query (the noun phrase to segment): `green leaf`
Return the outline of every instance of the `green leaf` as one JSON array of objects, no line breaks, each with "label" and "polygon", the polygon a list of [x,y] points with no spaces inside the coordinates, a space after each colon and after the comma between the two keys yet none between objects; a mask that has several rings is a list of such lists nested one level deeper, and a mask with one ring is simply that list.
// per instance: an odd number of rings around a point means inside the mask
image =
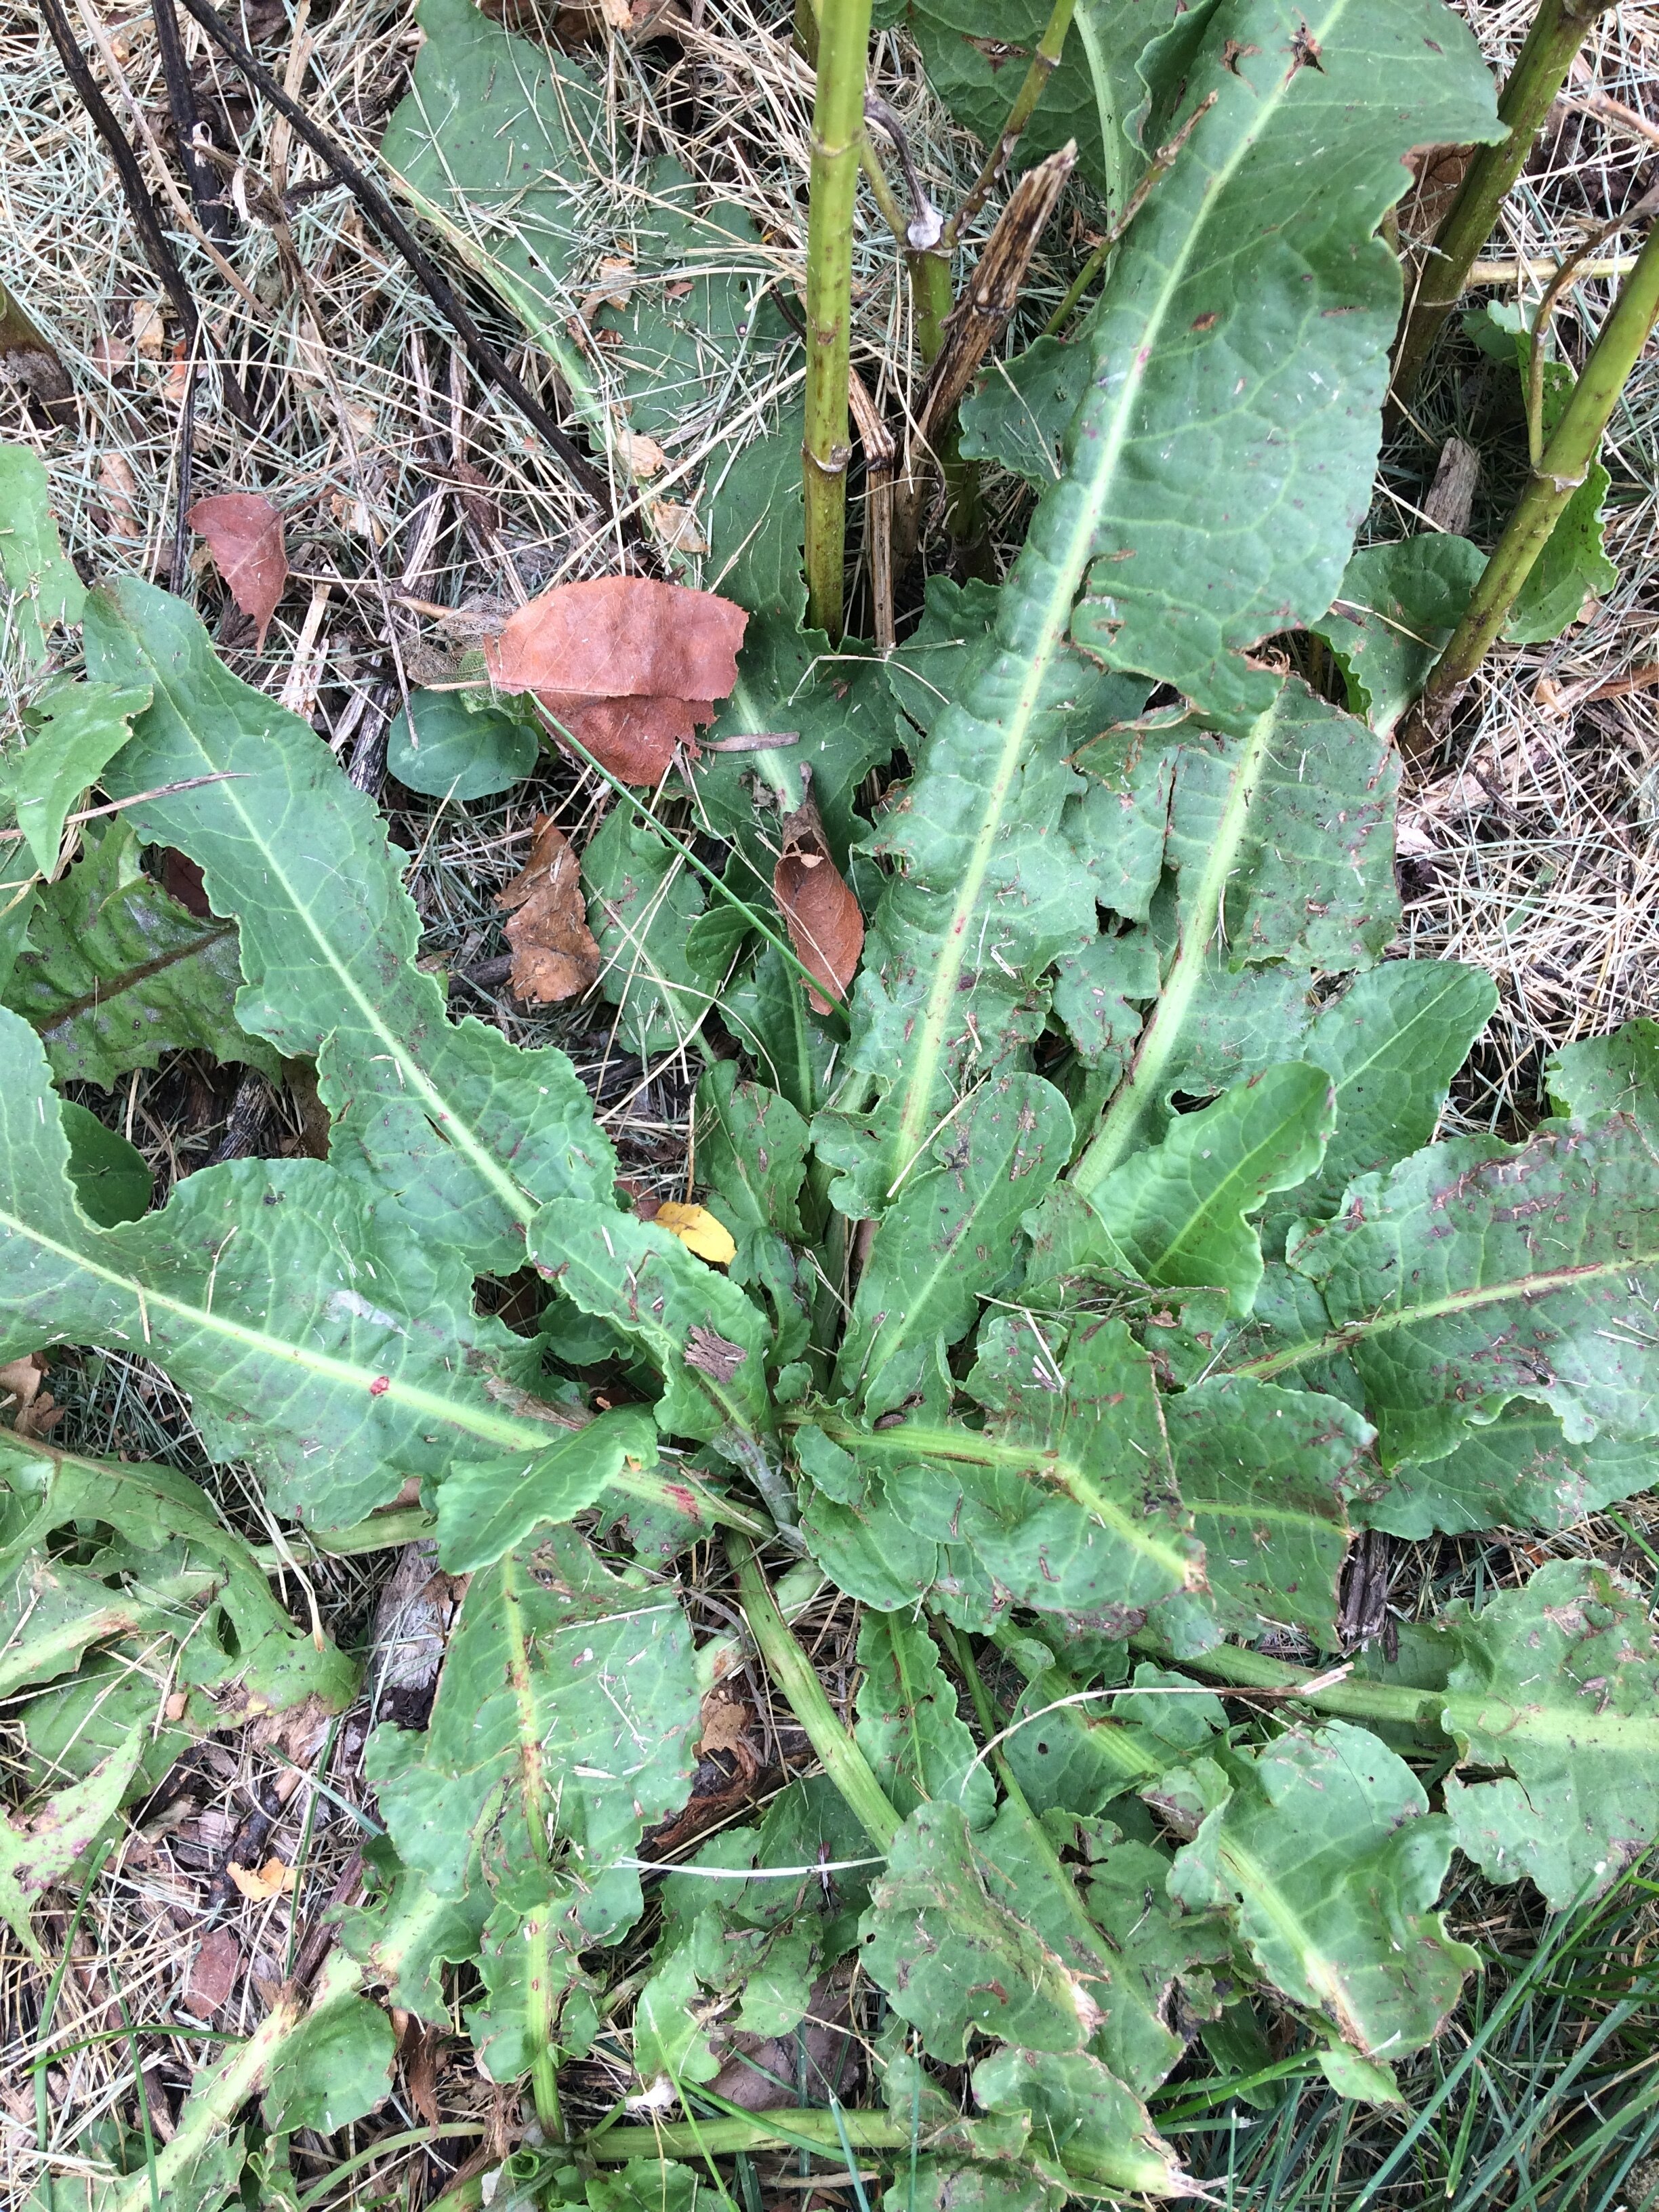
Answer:
[{"label": "green leaf", "polygon": [[242,981],[234,923],[193,916],[139,867],[139,839],[128,820],[83,828],[82,856],[60,879],[40,889],[10,981],[0,985],[0,1000],[39,1030],[58,1081],[90,1081],[108,1089],[133,1067],[156,1067],[164,1054],[198,1048],[220,1060],[245,1062],[275,1078],[281,1060],[268,1044],[238,1027],[234,1003]]},{"label": "green leaf", "polygon": [[1330,1320],[1329,1335],[1295,1341],[1245,1364],[1246,1370],[1270,1379],[1340,1348],[1360,1378],[1384,1463],[1439,1458],[1516,1398],[1552,1407],[1570,1442],[1584,1442],[1601,1430],[1633,1442],[1659,1432],[1659,1364],[1648,1335],[1645,1273],[1659,1258],[1659,1175],[1647,1139],[1629,1119],[1615,1115],[1584,1128],[1547,1127],[1522,1146],[1462,1137],[1419,1152],[1386,1175],[1365,1176],[1351,1186],[1340,1218],[1310,1231],[1288,1255],[1292,1268],[1317,1287]]},{"label": "green leaf", "polygon": [[1486,566],[1486,556],[1467,539],[1449,533],[1431,533],[1397,543],[1362,548],[1350,560],[1330,611],[1309,627],[1330,647],[1347,683],[1349,707],[1376,731],[1387,735],[1419,695],[1431,669],[1457,623]]},{"label": "green leaf", "polygon": [[630,1461],[640,1466],[654,1465],[657,1457],[655,1425],[643,1408],[628,1407],[608,1413],[565,1434],[541,1453],[459,1466],[441,1482],[437,1493],[437,1536],[440,1560],[447,1572],[469,1574],[494,1563],[544,1525],[568,1522],[593,1504]]},{"label": "green leaf", "polygon": [[76,570],[64,553],[51,509],[49,487],[43,463],[30,447],[0,443],[0,576],[12,597],[7,626],[16,638],[27,666],[37,667],[46,659],[48,635],[58,625],[70,626],[80,619],[85,594]]},{"label": "green leaf", "polygon": [[[0,1619],[8,1632],[0,1673],[0,1695],[27,1683],[48,1681],[77,1664],[93,1644],[113,1637],[177,1639],[174,1677],[181,1688],[210,1693],[211,1705],[191,1698],[193,1725],[219,1727],[313,1700],[326,1711],[342,1711],[356,1693],[358,1670],[331,1641],[319,1650],[277,1601],[244,1541],[224,1525],[194,1482],[166,1467],[97,1461],[64,1452],[44,1443],[0,1434]],[[76,1553],[64,1551],[64,1532],[74,1533]]]},{"label": "green leaf", "polygon": [[708,465],[708,549],[703,565],[703,586],[790,631],[799,630],[807,598],[802,567],[805,521],[800,452],[805,432],[805,404],[786,406],[778,428],[743,445],[729,459],[716,454]]},{"label": "green leaf", "polygon": [[972,2075],[975,2097],[983,2108],[996,2113],[1028,2110],[1033,2118],[1029,2154],[1037,2171],[1056,2185],[1090,2196],[1135,2192],[1179,2197],[1193,2191],[1172,2148],[1156,2133],[1144,2105],[1096,2058],[1087,2054],[1008,2048],[980,2063]]},{"label": "green leaf", "polygon": [[[1525,645],[1547,642],[1581,619],[1587,598],[1603,596],[1615,586],[1619,574],[1604,552],[1602,510],[1612,485],[1607,470],[1595,459],[1564,508],[1520,588],[1502,633],[1507,641]],[[1545,362],[1541,426],[1546,439],[1553,433],[1571,396],[1574,378],[1565,362]],[[1517,342],[1517,358],[1530,349]]]},{"label": "green leaf", "polygon": [[[482,2071],[503,2086],[520,2080],[532,2069],[539,2052],[551,2045],[557,2058],[585,2056],[599,2023],[595,2001],[599,1985],[583,1967],[580,1954],[592,1941],[573,1911],[581,1895],[576,1881],[555,1879],[546,1896],[526,1900],[523,1912],[503,1901],[491,1912],[477,1946],[477,1961],[488,2002],[466,2006],[464,2017]],[[638,1902],[631,1886],[625,1893],[624,1917],[630,1923]],[[627,1875],[611,1875],[606,1886],[628,1883]]]},{"label": "green leaf", "polygon": [[48,877],[57,871],[66,817],[131,736],[131,719],[149,703],[149,688],[63,681],[49,686],[24,714],[20,732],[0,753],[0,801],[9,802],[38,868]]},{"label": "green leaf", "polygon": [[1034,2170],[1011,2164],[970,2163],[955,2159],[921,2155],[910,2166],[902,2164],[896,2177],[881,2197],[882,2212],[1054,2212],[1064,2201],[1059,2190]]},{"label": "green leaf", "polygon": [[1547,1064],[1546,1075],[1551,1099],[1559,1110],[1583,1122],[1601,1114],[1616,1112],[1632,1117],[1654,1138],[1659,1140],[1659,1022],[1639,1016],[1605,1037],[1583,1040],[1559,1048]]},{"label": "green leaf", "polygon": [[1497,1883],[1531,1877],[1552,1910],[1563,1911],[1586,1893],[1602,1891],[1659,1836],[1659,1650],[1644,1596],[1604,1568],[1581,1559],[1559,1559],[1540,1568],[1523,1589],[1498,1591],[1478,1613],[1462,1603],[1449,1608],[1435,1636],[1455,1656],[1442,1715],[1465,1768],[1498,1771],[1504,1778],[1469,1783],[1455,1774],[1444,1785],[1447,1811],[1456,1843]]},{"label": "green leaf", "polygon": [[950,2063],[963,2063],[970,2027],[1049,2051],[1080,2051],[1094,2023],[1097,2010],[1091,1996],[1034,1931],[988,1892],[963,1812],[955,1805],[926,1802],[916,1808],[902,1829],[860,1925],[863,1965],[901,2016],[915,2027],[930,2054]]},{"label": "green leaf", "polygon": [[659,2077],[696,2083],[710,2081],[720,2072],[720,2062],[710,2047],[702,2016],[710,2008],[700,1987],[689,1946],[673,1951],[665,1962],[657,1966],[641,1990],[635,2011],[633,2033],[635,2069],[641,2084],[649,2088]]},{"label": "green leaf", "polygon": [[1326,1070],[1333,1084],[1335,1126],[1316,1174],[1284,1195],[1269,1213],[1276,1243],[1290,1220],[1322,1218],[1334,1212],[1346,1187],[1356,1176],[1388,1167],[1425,1145],[1431,1136],[1451,1080],[1497,1006],[1497,990],[1487,974],[1449,962],[1399,961],[1358,976],[1301,1037],[1297,1056]]},{"label": "green leaf", "polygon": [[[384,1724],[371,1737],[365,1760],[398,1856],[444,1897],[466,1893],[470,1857],[481,1849],[489,1885],[521,1908],[526,1884],[543,1895],[554,1839],[568,1845],[568,1869],[592,1896],[573,1909],[598,1921],[595,1936],[616,1924],[615,1888],[597,1881],[652,1823],[678,1809],[690,1790],[700,1704],[689,1625],[672,1593],[659,1593],[640,1569],[611,1570],[574,1529],[550,1530],[532,1551],[512,1553],[470,1582],[427,1730],[419,1734]],[[629,1875],[621,1888],[639,1911],[637,1877]]]},{"label": "green leaf", "polygon": [[527,1249],[538,1270],[581,1310],[609,1321],[639,1345],[664,1377],[665,1393],[657,1407],[657,1421],[665,1432],[708,1440],[750,1437],[772,1425],[764,1370],[772,1334],[755,1305],[717,1269],[694,1256],[680,1241],[656,1225],[598,1206],[550,1208],[532,1229]]},{"label": "green leaf", "polygon": [[392,722],[387,737],[387,766],[390,773],[413,792],[438,798],[468,802],[505,791],[530,774],[540,756],[540,730],[533,720],[462,693],[416,690]]},{"label": "green leaf", "polygon": [[477,271],[557,362],[580,411],[602,425],[584,350],[570,343],[563,325],[579,304],[568,289],[572,269],[590,254],[592,243],[584,187],[604,149],[604,108],[587,74],[574,62],[510,33],[467,0],[422,0],[416,18],[422,39],[408,91],[387,122],[380,151],[381,161],[418,212],[438,228],[447,247]]},{"label": "green leaf", "polygon": [[[1231,1947],[1224,1926],[1216,1915],[1182,1911],[1167,1901],[1170,1854],[1143,1841],[1128,1838],[1114,1841],[1091,1861],[1086,1884],[1088,1908],[1117,1958],[1115,1979],[1102,1995],[1103,2021],[1091,2048],[1127,2087],[1142,2096],[1164,2080],[1186,2051],[1183,2039],[1169,2026],[1178,1984],[1188,2012],[1201,2017],[1219,2009],[1212,1971],[1231,1964]],[[1176,1696],[1164,1699],[1166,1707],[1191,1708],[1198,1700]],[[1156,1671],[1143,1668],[1138,1680]]]},{"label": "green leaf", "polygon": [[1097,1186],[1091,1199],[1106,1236],[1141,1279],[1153,1285],[1206,1286],[1224,1291],[1232,1313],[1249,1311],[1263,1269],[1259,1238],[1250,1219],[1273,1191],[1295,1188],[1319,1166],[1334,1121],[1332,1085],[1324,1070],[1300,1060],[1275,1067],[1226,1092],[1212,1106],[1177,1119],[1159,1145],[1126,1161]]},{"label": "green leaf", "polygon": [[968,1332],[977,1313],[979,1298],[1005,1285],[1014,1263],[1014,1241],[1022,1215],[1036,1206],[1070,1157],[1073,1126],[1063,1097],[1052,1085],[1033,1074],[1003,1074],[977,1089],[931,1139],[925,1158],[915,1162],[896,1202],[890,1204],[863,1269],[837,1367],[840,1385],[872,1418],[928,1391],[945,1351]]},{"label": "green leaf", "polygon": [[329,2135],[374,2112],[385,2098],[396,2052],[397,2038],[386,2013],[348,1986],[327,1993],[283,2043],[270,2066],[264,2106],[269,2124],[278,2133],[308,2128]]},{"label": "green leaf", "polygon": [[978,1555],[996,1588],[1022,1604],[1113,1635],[1139,1626],[1149,1607],[1170,1592],[1201,1585],[1201,1556],[1176,1492],[1150,1363],[1117,1320],[1091,1321],[1079,1327],[1061,1365],[1034,1323],[1008,1322],[1004,1369],[994,1379],[984,1359],[969,1381],[989,1415],[983,1431],[924,1418],[864,1434],[836,1430],[856,1450],[860,1474],[921,1534],[942,1543],[963,1542]]},{"label": "green leaf", "polygon": [[88,665],[107,680],[151,682],[155,697],[104,782],[120,797],[195,775],[222,773],[228,780],[128,810],[141,838],[180,848],[200,864],[216,912],[238,917],[244,987],[237,1018],[287,1056],[315,1055],[321,1095],[332,1116],[332,1156],[371,1189],[391,1194],[423,1243],[465,1251],[476,1267],[520,1265],[523,1227],[546,1199],[610,1197],[615,1160],[567,1058],[550,1048],[521,1053],[481,1021],[449,1022],[440,981],[415,966],[421,927],[374,804],[354,789],[309,726],[238,681],[217,659],[200,622],[176,599],[130,578],[90,600],[85,623]]},{"label": "green leaf", "polygon": [[860,1626],[856,1657],[864,1674],[858,1691],[856,1739],[895,1808],[906,1815],[921,1801],[934,1800],[959,1805],[971,1827],[981,1827],[993,1814],[995,1793],[988,1767],[976,1758],[972,1733],[956,1711],[957,1693],[942,1673],[935,1645],[925,1627],[904,1613],[866,1612]]},{"label": "green leaf", "polygon": [[43,1963],[46,1955],[33,1933],[29,1917],[31,1901],[48,1887],[68,1877],[118,1808],[143,1747],[141,1733],[135,1729],[122,1748],[112,1753],[76,1784],[55,1794],[33,1813],[0,1816],[0,1911],[32,1960]]},{"label": "green leaf", "polygon": [[547,1438],[533,1403],[517,1412],[535,1375],[536,1346],[476,1313],[471,1267],[413,1252],[397,1215],[374,1212],[364,1182],[314,1160],[240,1161],[199,1170],[176,1185],[165,1208],[104,1231],[79,1212],[68,1176],[68,1144],[39,1041],[15,1015],[0,1015],[0,1358],[65,1340],[141,1346],[191,1398],[194,1416],[211,1453],[257,1464],[273,1505],[327,1526],[351,1522],[395,1494],[404,1474],[441,1474],[455,1457],[539,1450]]},{"label": "green leaf", "polygon": [[341,1918],[337,1939],[341,1948],[386,1988],[391,2003],[433,2025],[447,2028],[452,2017],[441,1977],[442,1965],[467,1963],[477,1956],[480,1936],[490,1907],[489,1893],[481,1881],[469,1885],[458,1898],[440,1897],[421,1875],[401,1865],[383,1841],[365,1847],[365,1861],[382,1879],[386,1887],[368,1904],[349,1910]]},{"label": "green leaf", "polygon": [[1556,1534],[1577,1527],[1601,1508],[1649,1489],[1654,1479],[1654,1449],[1650,1441],[1627,1443],[1606,1436],[1569,1443],[1558,1419],[1545,1409],[1517,1399],[1487,1425],[1475,1429],[1448,1455],[1425,1462],[1407,1460],[1395,1465],[1382,1496],[1356,1504],[1355,1521],[1410,1540],[1420,1540],[1437,1532],[1458,1534],[1500,1528]]},{"label": "green leaf", "polygon": [[1068,343],[1056,337],[1042,337],[1010,361],[992,360],[976,389],[962,403],[960,451],[965,458],[990,459],[1042,491],[1062,474],[1062,448],[1066,433],[1088,386],[1091,349],[1085,337]]},{"label": "green leaf", "polygon": [[599,986],[605,998],[619,1008],[618,1028],[624,1048],[646,1060],[683,1045],[699,1025],[713,1000],[687,958],[688,930],[704,908],[706,893],[672,847],[627,805],[615,805],[582,855],[581,877],[587,900],[588,924],[605,960]]},{"label": "green leaf", "polygon": [[741,1079],[734,1062],[718,1061],[705,1073],[698,1085],[696,1102],[696,1158],[699,1174],[721,1201],[719,1210],[731,1226],[771,1230],[781,1237],[799,1238],[803,1233],[799,1207],[808,1140],[805,1121],[784,1097],[760,1084]]},{"label": "green leaf", "polygon": [[1226,1765],[1233,1791],[1206,1816],[1194,1839],[1176,1857],[1170,1893],[1192,1909],[1229,1905],[1255,1963],[1285,1997],[1319,2014],[1363,2055],[1399,2057],[1430,2041],[1457,2000],[1465,1974],[1479,1963],[1477,1953],[1448,1937],[1434,1906],[1454,1843],[1449,1821],[1428,1812],[1426,1796],[1406,1764],[1366,1729],[1334,1721],[1312,1732],[1289,1731],[1256,1755],[1230,1754]]},{"label": "green leaf", "polygon": [[68,1170],[81,1211],[99,1226],[106,1228],[140,1218],[149,1209],[153,1192],[153,1177],[140,1152],[118,1132],[112,1130],[86,1109],[72,1102],[64,1102],[61,1112],[69,1149]]}]

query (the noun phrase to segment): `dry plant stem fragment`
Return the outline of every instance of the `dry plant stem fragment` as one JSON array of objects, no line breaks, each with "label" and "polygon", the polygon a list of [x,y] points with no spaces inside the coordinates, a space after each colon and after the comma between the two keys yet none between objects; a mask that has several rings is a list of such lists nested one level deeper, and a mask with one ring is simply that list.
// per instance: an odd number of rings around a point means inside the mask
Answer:
[{"label": "dry plant stem fragment", "polygon": [[1492,234],[1499,209],[1519,176],[1536,137],[1583,44],[1598,18],[1616,4],[1616,0],[1540,0],[1538,12],[1499,101],[1499,118],[1510,127],[1507,139],[1475,149],[1459,190],[1423,265],[1395,359],[1393,389],[1397,400],[1410,404],[1431,348],[1469,281],[1470,270]]},{"label": "dry plant stem fragment", "polygon": [[871,0],[825,0],[820,16],[811,171],[806,295],[807,336],[806,416],[803,457],[808,621],[838,642],[843,629],[845,512],[849,449],[848,380],[850,349],[852,242],[855,192],[864,131],[865,80]]}]

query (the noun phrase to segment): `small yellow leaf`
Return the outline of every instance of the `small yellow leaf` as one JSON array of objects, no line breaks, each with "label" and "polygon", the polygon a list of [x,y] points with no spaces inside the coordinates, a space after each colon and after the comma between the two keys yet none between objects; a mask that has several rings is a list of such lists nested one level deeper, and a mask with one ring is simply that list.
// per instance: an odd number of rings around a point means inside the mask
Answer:
[{"label": "small yellow leaf", "polygon": [[662,1205],[654,1217],[657,1224],[678,1238],[698,1256],[712,1263],[725,1266],[736,1256],[736,1243],[724,1224],[704,1206],[670,1200]]},{"label": "small yellow leaf", "polygon": [[296,1869],[273,1856],[258,1869],[249,1869],[232,1862],[228,1869],[233,1882],[242,1896],[252,1902],[264,1903],[282,1893],[293,1891]]}]

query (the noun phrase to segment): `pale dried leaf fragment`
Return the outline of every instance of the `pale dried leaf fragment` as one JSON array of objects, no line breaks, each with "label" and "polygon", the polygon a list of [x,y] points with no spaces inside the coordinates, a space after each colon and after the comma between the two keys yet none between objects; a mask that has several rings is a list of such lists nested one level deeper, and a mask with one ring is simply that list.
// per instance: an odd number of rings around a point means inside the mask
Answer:
[{"label": "pale dried leaf fragment", "polygon": [[844,1000],[863,949],[864,921],[857,900],[832,860],[817,805],[810,796],[783,822],[781,850],[775,869],[774,892],[798,957],[822,988],[808,993],[812,1009],[821,1014]]},{"label": "pale dried leaf fragment", "polygon": [[111,535],[131,539],[138,538],[142,533],[137,507],[138,488],[135,474],[127,459],[119,453],[107,453],[100,460],[98,476],[101,510]]},{"label": "pale dried leaf fragment", "polygon": [[257,623],[256,649],[262,647],[270,621],[283,594],[289,572],[282,516],[271,503],[258,494],[226,493],[198,500],[188,509],[187,520],[206,540],[215,564],[239,608]]},{"label": "pale dried leaf fragment", "polygon": [[21,1437],[38,1437],[46,1435],[61,1417],[63,1410],[42,1385],[47,1370],[45,1359],[39,1354],[29,1354],[0,1366],[0,1414],[9,1414],[11,1429]]},{"label": "pale dried leaf fragment", "polygon": [[296,1880],[295,1868],[273,1856],[257,1869],[248,1869],[232,1861],[228,1869],[229,1878],[240,1894],[251,1903],[265,1903],[282,1894],[291,1893]]},{"label": "pale dried leaf fragment", "polygon": [[603,965],[602,954],[588,927],[576,856],[551,817],[537,817],[531,854],[524,869],[500,892],[495,904],[512,912],[505,931],[513,954],[511,984],[514,996],[526,1002],[548,1004],[576,996],[593,985]]},{"label": "pale dried leaf fragment", "polygon": [[660,498],[649,503],[652,519],[662,544],[669,550],[688,555],[702,555],[709,551],[708,540],[691,507]]},{"label": "pale dried leaf fragment", "polygon": [[721,1382],[729,1382],[747,1356],[746,1350],[700,1323],[689,1330],[684,1352],[685,1364]]},{"label": "pale dried leaf fragment", "polygon": [[532,690],[546,711],[612,775],[631,784],[653,784],[665,772],[680,742],[696,752],[695,731],[709,721],[737,684],[737,653],[749,618],[743,610],[717,595],[648,579],[614,576],[552,588],[517,610],[484,649],[491,679],[503,691]]},{"label": "pale dried leaf fragment", "polygon": [[211,1931],[204,1938],[191,1964],[185,1994],[185,2006],[198,2016],[205,2017],[218,2010],[232,1996],[241,1966],[242,1954],[239,1941],[231,1929],[221,1928]]},{"label": "pale dried leaf fragment", "polygon": [[713,1213],[700,1205],[672,1200],[660,1204],[654,1217],[659,1225],[668,1231],[697,1256],[715,1265],[727,1266],[736,1255],[736,1243],[725,1224]]},{"label": "pale dried leaf fragment", "polygon": [[704,1697],[700,1711],[701,1734],[695,1751],[704,1759],[717,1752],[723,1752],[753,1764],[753,1750],[748,1733],[755,1715],[747,1701],[727,1688],[717,1686]]},{"label": "pale dried leaf fragment", "polygon": [[659,443],[646,434],[623,430],[617,435],[618,455],[630,475],[638,481],[659,474],[667,465],[667,455]]},{"label": "pale dried leaf fragment", "polygon": [[158,360],[162,351],[164,336],[162,308],[158,301],[146,300],[134,301],[131,311],[132,343],[140,357]]}]

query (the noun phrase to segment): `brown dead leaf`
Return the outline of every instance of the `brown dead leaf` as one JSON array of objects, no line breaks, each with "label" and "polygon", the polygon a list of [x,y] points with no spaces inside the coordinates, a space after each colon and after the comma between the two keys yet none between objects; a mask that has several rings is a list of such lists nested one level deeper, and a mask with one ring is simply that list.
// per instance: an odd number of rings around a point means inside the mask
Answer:
[{"label": "brown dead leaf", "polygon": [[40,1354],[30,1354],[0,1366],[0,1413],[9,1414],[11,1428],[20,1437],[44,1437],[63,1415],[52,1394],[42,1388],[47,1364]]},{"label": "brown dead leaf", "polygon": [[818,810],[809,794],[797,811],[783,820],[781,850],[775,869],[774,892],[798,957],[823,988],[808,994],[817,1012],[829,1012],[829,1001],[842,1002],[858,965],[864,939],[864,921],[857,900],[832,861]]},{"label": "brown dead leaf", "polygon": [[665,547],[688,555],[702,555],[708,552],[708,544],[692,507],[660,498],[649,502],[652,519]]},{"label": "brown dead leaf", "polygon": [[576,855],[550,817],[540,816],[535,820],[533,844],[526,866],[498,895],[496,905],[513,913],[505,931],[513,955],[511,985],[514,996],[525,1002],[548,1004],[576,996],[595,982],[604,961],[587,925]]},{"label": "brown dead leaf", "polygon": [[405,2014],[399,2037],[400,2050],[410,2099],[421,2119],[434,2128],[441,2121],[437,2092],[438,2077],[445,2063],[446,2055],[439,2032],[434,2027]]},{"label": "brown dead leaf", "polygon": [[614,576],[552,588],[515,611],[485,651],[490,678],[501,690],[533,691],[544,707],[612,775],[632,784],[652,785],[666,771],[677,744],[684,742],[696,756],[695,730],[713,719],[717,703],[730,695],[737,680],[736,658],[748,618],[744,611],[717,595],[644,578]]},{"label": "brown dead leaf", "polygon": [[700,1258],[720,1266],[728,1265],[736,1256],[737,1246],[730,1232],[720,1219],[702,1206],[669,1200],[659,1205],[654,1216],[657,1223]]},{"label": "brown dead leaf", "polygon": [[242,1954],[236,1935],[227,1927],[212,1930],[203,1940],[191,1965],[184,1998],[188,2008],[200,2017],[218,2010],[232,1996],[241,1966]]},{"label": "brown dead leaf", "polygon": [[617,434],[617,442],[618,455],[629,474],[637,480],[643,480],[659,473],[667,465],[667,454],[658,441],[643,433],[623,431]]},{"label": "brown dead leaf", "polygon": [[745,1349],[698,1323],[688,1332],[684,1355],[686,1364],[722,1382],[729,1381],[747,1356]]},{"label": "brown dead leaf", "polygon": [[273,1856],[257,1869],[249,1869],[232,1861],[228,1869],[229,1878],[240,1894],[251,1902],[265,1903],[280,1895],[292,1892],[296,1880],[295,1868]]},{"label": "brown dead leaf", "polygon": [[206,539],[216,565],[239,608],[257,623],[256,649],[260,648],[289,575],[282,517],[270,502],[258,494],[227,493],[198,500],[188,509],[187,521]]},{"label": "brown dead leaf", "polygon": [[162,308],[158,301],[140,300],[134,301],[131,311],[132,344],[140,356],[151,359],[159,359],[162,349],[164,337]]},{"label": "brown dead leaf", "polygon": [[756,1760],[747,1734],[755,1715],[747,1701],[719,1686],[705,1696],[701,1705],[701,1735],[695,1748],[699,1758],[707,1758],[717,1752],[727,1753],[753,1768]]},{"label": "brown dead leaf", "polygon": [[98,475],[101,510],[112,535],[134,539],[142,534],[137,510],[137,484],[133,470],[124,454],[110,452],[100,459]]}]

